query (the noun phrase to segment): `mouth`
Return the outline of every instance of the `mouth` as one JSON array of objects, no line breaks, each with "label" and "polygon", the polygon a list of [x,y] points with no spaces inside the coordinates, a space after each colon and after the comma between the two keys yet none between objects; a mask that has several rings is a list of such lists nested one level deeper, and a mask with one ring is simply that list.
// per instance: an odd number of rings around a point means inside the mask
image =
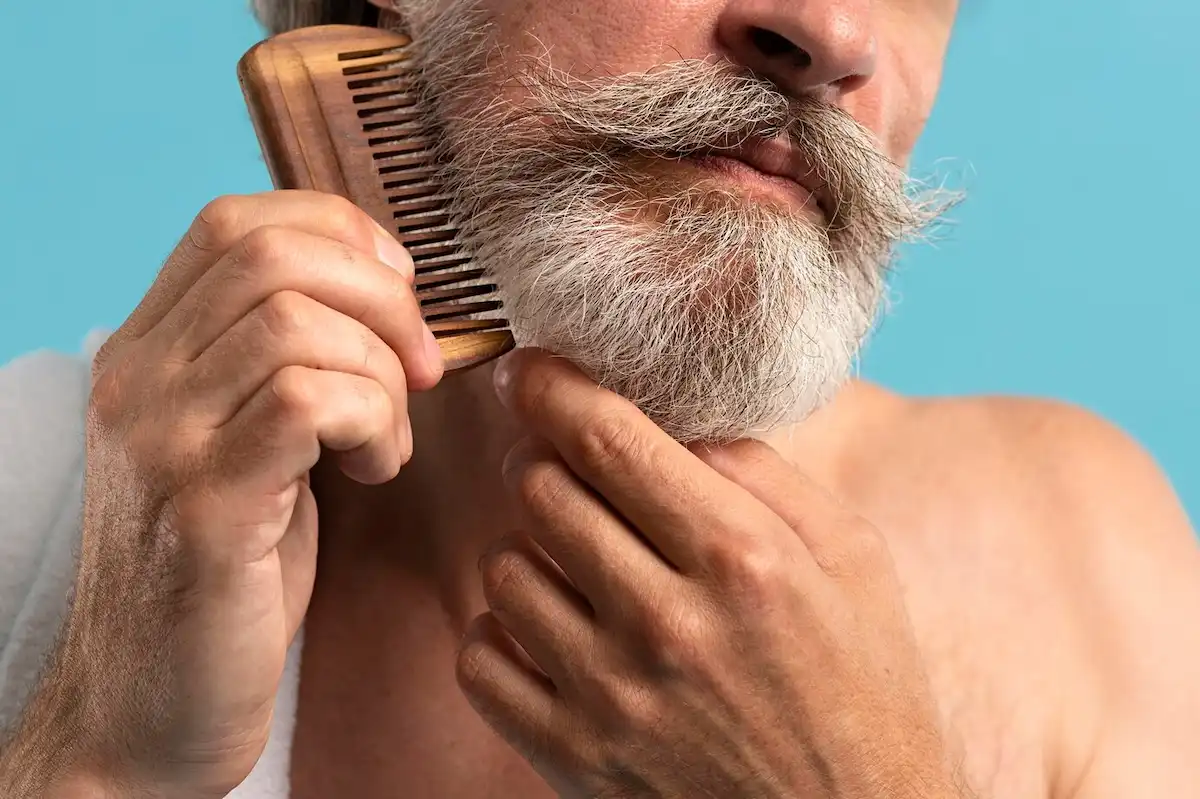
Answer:
[{"label": "mouth", "polygon": [[734,149],[709,151],[687,157],[694,164],[727,180],[732,180],[756,192],[766,193],[774,199],[782,200],[787,207],[827,223],[832,219],[831,210],[826,186],[800,152],[782,139],[750,141]]}]

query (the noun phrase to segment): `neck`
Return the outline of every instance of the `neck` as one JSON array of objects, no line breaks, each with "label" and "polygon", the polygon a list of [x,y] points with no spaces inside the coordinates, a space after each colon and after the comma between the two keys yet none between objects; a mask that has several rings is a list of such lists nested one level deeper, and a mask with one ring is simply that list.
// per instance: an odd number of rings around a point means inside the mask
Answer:
[{"label": "neck", "polygon": [[[415,444],[414,456],[396,479],[382,486],[364,486],[347,478],[325,459],[312,472],[312,484],[320,510],[320,556],[316,592],[333,596],[373,592],[418,594],[437,603],[450,627],[461,632],[480,607],[476,564],[490,542],[520,526],[502,486],[501,467],[507,452],[524,433],[500,406],[492,389],[492,365],[447,377],[435,390],[409,397]],[[852,384],[840,393],[839,399],[800,424],[773,434],[765,439],[817,480],[835,480],[837,443],[855,414],[845,411],[859,404],[855,397],[871,390]]]},{"label": "neck", "polygon": [[489,542],[518,526],[502,488],[501,469],[505,455],[522,433],[497,401],[492,386],[491,364],[446,377],[435,390],[409,396],[409,411],[414,433],[414,455],[395,480],[381,486],[363,486],[346,477],[325,459],[312,472],[312,486],[319,505],[321,532],[318,590],[341,574],[385,573],[387,582],[436,593],[453,626],[461,628],[468,622],[477,579],[476,564]]}]

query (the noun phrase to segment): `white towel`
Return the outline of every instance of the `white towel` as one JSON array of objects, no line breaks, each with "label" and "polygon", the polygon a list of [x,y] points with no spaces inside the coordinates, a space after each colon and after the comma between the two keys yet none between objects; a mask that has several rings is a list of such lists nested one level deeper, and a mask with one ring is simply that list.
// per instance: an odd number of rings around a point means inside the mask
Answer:
[{"label": "white towel", "polygon": [[[60,626],[74,578],[80,533],[84,458],[84,417],[89,389],[91,359],[104,339],[103,333],[89,336],[83,357],[38,352],[0,367],[0,730],[13,724],[37,679]],[[244,783],[229,795],[235,799],[287,799],[290,752],[295,717],[301,643],[299,637],[291,649],[277,700],[271,735],[262,759]]]}]

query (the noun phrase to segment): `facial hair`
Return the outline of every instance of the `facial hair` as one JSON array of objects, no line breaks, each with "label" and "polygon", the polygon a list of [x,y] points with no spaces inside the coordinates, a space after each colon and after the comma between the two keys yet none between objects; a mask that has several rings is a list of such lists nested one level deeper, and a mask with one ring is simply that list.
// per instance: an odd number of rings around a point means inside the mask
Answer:
[{"label": "facial hair", "polygon": [[[440,133],[439,156],[465,242],[501,290],[505,313],[520,344],[542,347],[569,359],[600,384],[625,397],[678,441],[723,441],[761,433],[803,419],[825,403],[847,379],[884,298],[888,261],[896,243],[914,236],[938,215],[939,201],[910,194],[904,173],[876,148],[871,134],[843,110],[811,98],[795,98],[726,62],[681,60],[641,73],[583,80],[554,70],[547,59],[499,50],[490,21],[473,0],[399,0],[421,70],[429,126]],[[761,201],[710,178],[686,158],[727,152],[750,141],[785,138],[803,154],[826,199],[824,222],[785,204]]]}]

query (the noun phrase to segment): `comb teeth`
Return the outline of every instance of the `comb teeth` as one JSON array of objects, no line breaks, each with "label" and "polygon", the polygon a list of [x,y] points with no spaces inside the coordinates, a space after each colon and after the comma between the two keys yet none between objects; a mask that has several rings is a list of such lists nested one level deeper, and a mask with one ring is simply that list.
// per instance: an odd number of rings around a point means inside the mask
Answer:
[{"label": "comb teeth", "polygon": [[508,324],[502,319],[475,319],[473,320],[462,320],[446,322],[438,321],[432,321],[427,324],[437,340],[466,333],[505,330]]},{"label": "comb teeth", "polygon": [[471,258],[459,238],[459,230],[451,221],[451,197],[440,184],[435,156],[435,138],[422,126],[419,91],[407,46],[363,49],[338,54],[339,66],[370,155],[379,193],[386,204],[386,216],[379,219],[407,248],[417,269],[416,294],[426,321],[439,339],[463,335],[494,335],[507,330],[495,284],[484,282],[484,269],[471,267]]}]

